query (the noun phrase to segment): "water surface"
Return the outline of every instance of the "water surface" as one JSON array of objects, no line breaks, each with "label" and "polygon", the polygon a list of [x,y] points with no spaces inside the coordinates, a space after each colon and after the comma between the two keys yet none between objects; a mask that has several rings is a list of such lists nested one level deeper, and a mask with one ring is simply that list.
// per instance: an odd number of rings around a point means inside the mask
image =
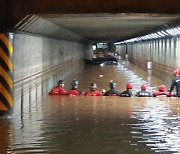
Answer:
[{"label": "water surface", "polygon": [[[70,154],[119,154],[130,153],[134,154],[145,153],[180,153],[180,102],[179,98],[168,98],[164,97],[154,98],[139,98],[135,97],[129,98],[101,96],[97,97],[85,96],[74,97],[64,96],[49,96],[48,94],[40,98],[35,99],[36,101],[29,102],[29,105],[23,106],[21,112],[12,115],[8,117],[0,117],[0,153],[47,153]],[[121,64],[117,66],[87,66],[82,72],[75,74],[66,81],[66,89],[70,88],[70,81],[74,78],[78,79],[80,83],[80,89],[87,91],[91,82],[96,82],[99,90],[108,89],[108,82],[113,79],[117,84],[116,89],[122,91],[125,89],[125,84],[129,81],[133,83],[133,94],[140,90],[140,86],[143,82],[148,86],[148,90],[151,91],[156,90],[156,87],[162,83],[161,81],[151,75],[151,72],[146,72],[141,70],[136,67],[131,65],[126,62],[121,62]]]}]

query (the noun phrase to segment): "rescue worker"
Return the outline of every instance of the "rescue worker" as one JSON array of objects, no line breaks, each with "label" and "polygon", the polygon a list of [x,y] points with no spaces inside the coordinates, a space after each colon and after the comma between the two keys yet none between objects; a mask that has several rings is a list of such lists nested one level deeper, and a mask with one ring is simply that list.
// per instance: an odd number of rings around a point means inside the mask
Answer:
[{"label": "rescue worker", "polygon": [[174,80],[173,78],[171,85],[169,92],[172,92],[175,86],[176,88],[176,96],[179,97],[180,97],[180,70],[178,69],[174,70],[174,74],[173,72],[174,76]]},{"label": "rescue worker", "polygon": [[66,95],[67,93],[65,89],[64,90],[65,82],[63,80],[59,80],[58,82],[58,86],[52,88],[50,92],[48,93],[51,95]]},{"label": "rescue worker", "polygon": [[115,89],[116,83],[111,80],[109,83],[110,90],[105,92],[104,96],[120,96],[121,92],[120,92],[116,90]]},{"label": "rescue worker", "polygon": [[157,91],[153,92],[153,97],[160,96],[165,96],[170,97],[174,95],[172,94],[166,90],[166,86],[164,85],[160,85],[159,87],[159,91]]},{"label": "rescue worker", "polygon": [[78,96],[83,94],[83,92],[82,91],[78,89],[79,84],[78,80],[74,79],[73,79],[71,83],[72,88],[68,91],[68,95],[73,96]]},{"label": "rescue worker", "polygon": [[141,91],[138,91],[136,94],[137,97],[151,97],[152,95],[150,92],[146,91],[146,87],[147,89],[146,85],[142,84],[144,85],[141,85]]},{"label": "rescue worker", "polygon": [[91,83],[90,86],[90,90],[89,91],[85,93],[85,95],[90,96],[102,96],[103,95],[102,92],[98,91],[97,88],[97,84],[95,83]]},{"label": "rescue worker", "polygon": [[131,83],[127,83],[126,86],[126,90],[121,93],[120,96],[123,97],[129,97],[133,96],[132,89],[133,87]]}]

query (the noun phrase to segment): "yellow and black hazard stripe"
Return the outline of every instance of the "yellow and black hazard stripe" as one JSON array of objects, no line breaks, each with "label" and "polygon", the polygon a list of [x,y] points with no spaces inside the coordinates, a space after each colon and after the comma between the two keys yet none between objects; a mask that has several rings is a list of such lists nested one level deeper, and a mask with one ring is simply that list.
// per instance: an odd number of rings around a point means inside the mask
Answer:
[{"label": "yellow and black hazard stripe", "polygon": [[3,33],[0,33],[0,114],[4,112],[9,111],[13,108],[13,62],[12,64],[13,48],[12,43],[13,41],[12,34],[8,33],[7,34]]}]

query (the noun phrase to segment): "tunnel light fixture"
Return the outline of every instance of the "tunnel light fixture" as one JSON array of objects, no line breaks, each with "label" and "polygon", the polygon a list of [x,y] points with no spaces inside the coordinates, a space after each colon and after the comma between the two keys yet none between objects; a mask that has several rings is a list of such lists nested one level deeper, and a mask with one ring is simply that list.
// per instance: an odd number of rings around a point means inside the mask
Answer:
[{"label": "tunnel light fixture", "polygon": [[174,32],[178,34],[176,35],[180,34],[180,30],[179,30],[176,28],[172,30],[176,31]]},{"label": "tunnel light fixture", "polygon": [[164,35],[161,31],[156,32],[162,37],[165,37],[165,33]]},{"label": "tunnel light fixture", "polygon": [[150,33],[148,36],[148,39],[153,39],[153,37]]},{"label": "tunnel light fixture", "polygon": [[176,34],[173,30],[169,29],[170,30],[166,30],[167,33],[171,35],[176,35]]},{"label": "tunnel light fixture", "polygon": [[10,38],[13,39],[14,35],[14,33],[9,33]]},{"label": "tunnel light fixture", "polygon": [[108,43],[97,43],[100,45],[106,45]]},{"label": "tunnel light fixture", "polygon": [[[113,44],[118,45],[122,43],[120,42],[117,42]],[[123,42],[123,41],[122,40],[122,42]]]},{"label": "tunnel light fixture", "polygon": [[157,39],[166,37],[170,37],[180,35],[180,26],[176,26],[178,27],[171,28],[164,30],[159,31],[152,33],[142,36],[138,37],[125,40],[124,40],[120,42],[116,42],[115,45],[125,44],[130,43],[142,41],[147,40]]},{"label": "tunnel light fixture", "polygon": [[180,34],[180,29],[176,28],[173,29],[173,30],[177,35]]},{"label": "tunnel light fixture", "polygon": [[169,34],[162,30],[163,31],[159,31],[166,36],[170,35]]},{"label": "tunnel light fixture", "polygon": [[176,28],[178,29],[176,30],[180,31],[180,26]]}]

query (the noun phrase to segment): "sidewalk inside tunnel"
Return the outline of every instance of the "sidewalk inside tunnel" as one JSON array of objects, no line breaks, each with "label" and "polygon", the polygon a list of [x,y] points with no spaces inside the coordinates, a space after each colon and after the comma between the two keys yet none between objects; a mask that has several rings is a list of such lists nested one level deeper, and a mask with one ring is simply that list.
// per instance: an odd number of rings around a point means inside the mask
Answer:
[{"label": "sidewalk inside tunnel", "polygon": [[[107,96],[72,96],[48,95],[48,91],[42,98],[30,99],[25,99],[21,101],[28,101],[28,103],[22,103],[21,111],[6,118],[0,117],[0,146],[1,144],[0,153],[51,153],[74,154],[103,154],[140,153],[180,153],[180,106],[179,98],[173,97],[146,97],[140,98],[135,96],[131,97]],[[151,70],[145,71],[137,67],[125,60],[121,60],[118,65],[90,65],[84,66],[82,70],[78,71],[65,79],[65,90],[70,89],[71,81],[76,78],[79,82],[79,88],[86,93],[89,89],[91,83],[96,83],[98,90],[102,91],[102,89],[109,90],[109,80],[116,82],[116,89],[122,92],[126,89],[126,83],[131,82],[133,86],[132,92],[135,94],[139,91],[142,84],[147,84],[147,90],[151,92],[156,91],[159,85],[164,84],[169,88],[170,86],[152,75]]]}]

